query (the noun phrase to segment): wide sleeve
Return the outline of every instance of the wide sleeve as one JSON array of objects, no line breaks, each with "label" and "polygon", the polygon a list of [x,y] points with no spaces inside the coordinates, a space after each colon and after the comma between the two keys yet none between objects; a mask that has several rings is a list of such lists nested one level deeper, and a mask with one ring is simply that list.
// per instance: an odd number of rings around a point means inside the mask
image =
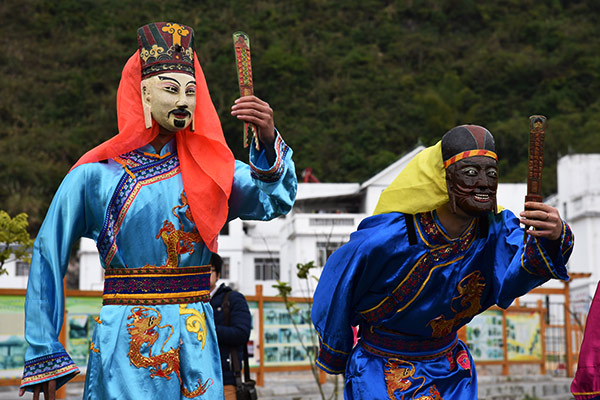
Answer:
[{"label": "wide sleeve", "polygon": [[296,197],[297,185],[294,162],[292,160],[292,151],[278,132],[274,144],[274,160],[270,160],[263,144],[258,152],[252,145],[250,152],[250,165],[236,161],[233,185],[229,203],[229,212],[228,221],[236,218],[258,220],[270,220],[278,216],[286,214],[291,210]]},{"label": "wide sleeve", "polygon": [[89,218],[86,208],[86,186],[85,165],[75,169],[66,176],[55,195],[41,228],[34,243],[25,304],[25,337],[29,345],[26,352],[24,371],[21,386],[31,391],[31,385],[57,378],[57,389],[80,371],[66,352],[58,338],[63,323],[64,307],[64,277],[66,272],[73,243],[88,232],[87,223]]},{"label": "wide sleeve", "polygon": [[321,274],[313,299],[311,318],[318,334],[320,348],[316,364],[327,373],[336,374],[344,372],[346,363],[354,344],[353,326],[359,325],[360,319],[359,312],[364,306],[379,300],[379,296],[373,296],[373,285],[376,280],[388,281],[392,275],[386,268],[392,265],[396,273],[401,262],[390,263],[393,254],[398,254],[397,244],[403,242],[397,235],[405,229],[397,222],[404,219],[385,214],[366,218],[351,236],[350,241],[334,252],[329,258]]},{"label": "wide sleeve", "polygon": [[496,223],[492,221],[492,229],[499,229],[497,245],[495,249],[494,282],[496,298],[496,304],[504,308],[508,307],[516,298],[521,296],[550,279],[569,280],[566,264],[573,249],[574,239],[572,232],[568,225],[563,221],[560,239],[553,241],[543,238],[536,238],[529,236],[526,245],[523,244],[524,231],[519,225],[519,221],[509,210],[504,210]]},{"label": "wide sleeve", "polygon": [[248,305],[244,296],[238,292],[232,291],[229,296],[230,308],[230,322],[229,326],[224,324],[215,324],[219,345],[229,347],[234,347],[246,344],[248,341],[251,329],[251,316]]}]

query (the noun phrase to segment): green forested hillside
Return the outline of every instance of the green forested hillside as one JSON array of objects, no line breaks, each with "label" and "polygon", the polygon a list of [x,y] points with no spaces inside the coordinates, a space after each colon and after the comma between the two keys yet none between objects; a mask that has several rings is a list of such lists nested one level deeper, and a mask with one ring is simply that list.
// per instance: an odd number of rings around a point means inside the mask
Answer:
[{"label": "green forested hillside", "polygon": [[123,65],[137,47],[136,28],[151,21],[177,21],[195,28],[196,49],[229,143],[238,159],[248,160],[241,146],[241,125],[228,112],[238,93],[231,33],[244,29],[251,37],[255,92],[273,106],[277,126],[293,149],[298,172],[310,166],[322,182],[364,181],[419,143],[432,144],[448,129],[460,123],[476,123],[488,127],[496,137],[502,180],[513,182],[526,180],[528,115],[540,113],[548,117],[544,190],[548,194],[555,190],[555,164],[558,157],[569,152],[600,152],[600,79],[600,2],[511,0],[486,1],[280,0],[231,1],[97,0],[4,0],[0,5],[0,70],[1,88],[0,105],[0,207],[13,215],[22,211],[29,213],[34,231],[39,226],[53,194],[67,170],[85,151],[116,133],[115,95]]}]

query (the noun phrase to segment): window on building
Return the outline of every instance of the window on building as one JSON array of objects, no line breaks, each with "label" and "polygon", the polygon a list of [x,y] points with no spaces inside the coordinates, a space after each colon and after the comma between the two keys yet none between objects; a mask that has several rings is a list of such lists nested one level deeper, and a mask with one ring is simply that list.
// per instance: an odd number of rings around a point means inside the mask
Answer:
[{"label": "window on building", "polygon": [[255,272],[255,280],[278,280],[280,275],[280,264],[278,258],[254,258]]},{"label": "window on building", "polygon": [[28,276],[29,272],[30,264],[26,262],[21,261],[17,261],[16,264],[16,268],[15,275],[18,276]]},{"label": "window on building", "polygon": [[317,242],[317,262],[320,267],[324,266],[326,261],[332,253],[344,244],[340,242]]},{"label": "window on building", "polygon": [[228,257],[222,257],[223,263],[221,273],[221,279],[230,279],[230,258]]},{"label": "window on building", "polygon": [[312,226],[350,226],[354,225],[354,220],[353,216],[348,218],[309,218],[309,225]]}]

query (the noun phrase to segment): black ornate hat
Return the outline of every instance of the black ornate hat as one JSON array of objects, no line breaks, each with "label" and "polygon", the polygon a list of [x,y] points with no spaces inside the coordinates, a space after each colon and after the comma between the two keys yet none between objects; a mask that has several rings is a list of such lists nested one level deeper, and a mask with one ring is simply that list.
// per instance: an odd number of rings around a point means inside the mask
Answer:
[{"label": "black ornate hat", "polygon": [[142,79],[158,74],[166,72],[181,72],[194,76],[194,59],[193,42],[194,34],[192,28],[176,23],[166,22],[153,23],[140,27],[137,32],[142,70]]},{"label": "black ornate hat", "polygon": [[495,152],[495,142],[493,137],[489,131],[483,127],[475,125],[462,125],[453,128],[444,134],[441,141],[442,153],[445,168],[458,161],[465,158],[475,156],[487,156],[497,160],[497,156]]}]

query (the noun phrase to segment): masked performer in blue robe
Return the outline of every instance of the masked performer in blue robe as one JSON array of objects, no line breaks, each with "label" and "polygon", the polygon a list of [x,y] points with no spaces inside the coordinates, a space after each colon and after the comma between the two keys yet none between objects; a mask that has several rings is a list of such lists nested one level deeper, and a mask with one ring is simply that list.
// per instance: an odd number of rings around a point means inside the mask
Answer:
[{"label": "masked performer in blue robe", "polygon": [[[312,319],[320,337],[320,349],[317,365],[330,374],[344,373],[346,399],[438,399],[452,400],[477,398],[476,372],[467,346],[457,338],[457,331],[475,316],[495,304],[506,309],[514,299],[551,278],[569,280],[565,264],[573,247],[573,234],[556,209],[542,203],[528,202],[520,220],[508,210],[496,211],[497,161],[493,136],[484,127],[466,125],[450,129],[438,144],[419,153],[382,194],[373,216],[363,220],[348,242],[331,256],[325,266],[314,296]],[[353,347],[352,325],[360,327],[360,341]],[[533,227],[524,245],[522,223]]]},{"label": "masked performer in blue robe", "polygon": [[224,224],[233,218],[268,220],[288,212],[294,203],[297,182],[290,150],[274,128],[272,111],[268,104],[253,96],[239,98],[231,109],[234,116],[257,127],[261,150],[250,149],[250,165],[235,160],[226,143],[199,64],[193,51],[193,32],[191,28],[173,23],[153,23],[138,29],[139,49],[126,63],[117,96],[119,134],[84,155],[65,178],[57,192],[35,242],[26,300],[26,338],[29,344],[21,390],[33,391],[35,400],[42,389],[46,398],[79,371],[58,339],[64,313],[63,282],[73,243],[82,236],[96,240],[105,276],[103,304],[92,339],[84,395],[84,399],[173,399],[186,398],[223,399],[223,391],[219,351],[209,298],[211,252],[217,251],[217,236]]}]

